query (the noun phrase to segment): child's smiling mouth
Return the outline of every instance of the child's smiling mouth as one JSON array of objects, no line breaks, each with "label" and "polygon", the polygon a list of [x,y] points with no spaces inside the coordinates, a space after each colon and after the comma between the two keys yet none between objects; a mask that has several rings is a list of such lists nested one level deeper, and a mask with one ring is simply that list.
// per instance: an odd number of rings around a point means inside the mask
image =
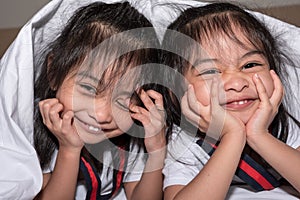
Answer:
[{"label": "child's smiling mouth", "polygon": [[222,104],[222,108],[223,107],[227,110],[238,110],[245,109],[251,106],[252,106],[252,105],[255,101],[255,99],[251,98],[246,99],[232,100],[226,102],[225,104]]},{"label": "child's smiling mouth", "polygon": [[77,124],[81,127],[87,132],[94,134],[97,134],[103,132],[103,131],[98,125],[97,127],[83,121],[77,117],[75,115],[74,119],[77,119],[75,120],[79,122]]}]

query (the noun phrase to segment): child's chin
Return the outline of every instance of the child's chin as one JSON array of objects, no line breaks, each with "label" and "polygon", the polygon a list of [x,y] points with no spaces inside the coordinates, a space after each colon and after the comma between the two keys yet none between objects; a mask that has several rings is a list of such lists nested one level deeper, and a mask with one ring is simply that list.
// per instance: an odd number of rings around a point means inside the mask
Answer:
[{"label": "child's chin", "polygon": [[104,135],[100,136],[102,135],[93,135],[85,133],[81,133],[83,132],[79,133],[78,133],[82,141],[86,144],[95,144],[101,142],[106,139]]},{"label": "child's chin", "polygon": [[250,112],[246,113],[233,113],[234,116],[239,119],[245,124],[248,124],[246,123],[250,120],[251,116]]}]

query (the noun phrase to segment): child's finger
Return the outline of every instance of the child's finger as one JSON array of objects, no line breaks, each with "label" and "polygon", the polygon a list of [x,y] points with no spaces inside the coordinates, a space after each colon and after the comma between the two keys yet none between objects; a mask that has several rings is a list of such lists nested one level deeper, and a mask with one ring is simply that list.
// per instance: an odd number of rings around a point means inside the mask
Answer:
[{"label": "child's finger", "polygon": [[150,123],[149,118],[143,114],[137,113],[131,113],[131,117],[139,121],[144,125],[142,126],[145,126]]},{"label": "child's finger", "polygon": [[[146,92],[143,90],[141,90],[141,94],[140,97],[144,104],[147,110],[146,110],[143,108],[139,108],[139,110],[141,113],[149,115],[150,112],[154,117],[159,118],[164,114],[163,98],[161,94],[153,90],[149,90]],[[153,102],[151,98],[155,99],[154,100],[154,102]]]},{"label": "child's finger", "polygon": [[57,103],[55,104],[50,108],[49,113],[49,118],[53,125],[57,127],[59,127],[61,124],[61,118],[59,114],[63,109],[63,105],[61,103]]},{"label": "child's finger", "polygon": [[147,110],[149,110],[153,108],[155,106],[153,102],[147,93],[142,89],[141,92],[140,97],[145,106]]},{"label": "child's finger", "polygon": [[269,98],[267,93],[266,90],[266,89],[261,79],[258,74],[255,74],[253,79],[258,93],[259,99],[260,97],[261,102],[265,104],[265,103],[269,102]]},{"label": "child's finger", "polygon": [[46,100],[42,100],[44,101],[40,101],[39,104],[39,109],[44,123],[45,123],[45,119],[46,121],[45,116],[45,106]]},{"label": "child's finger", "polygon": [[224,125],[225,117],[226,114],[221,106],[220,107],[219,100],[219,86],[217,78],[213,78],[212,81],[210,91],[211,103],[210,101],[211,108],[210,106],[211,112],[211,118],[212,118],[209,122],[206,133],[209,137],[216,139],[214,140],[219,140],[220,136],[221,136]]},{"label": "child's finger", "polygon": [[155,107],[156,105],[157,109],[162,110],[164,109],[163,102],[163,97],[160,93],[153,90],[149,90],[145,92],[150,96],[150,97],[154,99]]},{"label": "child's finger", "polygon": [[129,108],[130,112],[135,113],[141,112],[139,110],[139,106],[138,106],[131,104],[130,103]]},{"label": "child's finger", "polygon": [[58,100],[56,99],[46,99],[48,100],[44,100],[39,103],[39,106],[41,114],[43,119],[43,123],[48,126],[52,124],[51,120],[50,119],[49,113],[51,108],[54,104],[58,103]]},{"label": "child's finger", "polygon": [[192,85],[190,85],[188,86],[187,97],[187,102],[191,111],[195,113],[196,115],[200,115],[200,112],[201,106],[198,102],[198,100],[195,94],[195,93],[194,89]]},{"label": "child's finger", "polygon": [[45,110],[45,103],[46,102],[43,101],[39,102],[39,108],[43,121],[44,125],[46,121]]},{"label": "child's finger", "polygon": [[278,108],[281,103],[284,93],[284,89],[280,79],[276,73],[272,70],[271,69],[270,73],[273,79],[274,85],[274,90],[272,95],[270,99],[271,104],[275,107]]},{"label": "child's finger", "polygon": [[75,114],[71,111],[67,111],[62,117],[62,121],[61,126],[62,133],[67,134],[72,132],[72,122],[74,115]]},{"label": "child's finger", "polygon": [[193,124],[193,125],[197,127],[199,126],[200,116],[201,115],[197,114],[191,110],[190,106],[188,102],[187,91],[182,98],[181,101],[181,107],[182,113],[189,122]]},{"label": "child's finger", "polygon": [[219,105],[218,92],[218,88],[217,79],[215,78],[213,78],[211,86],[210,94],[211,98],[211,105]]},{"label": "child's finger", "polygon": [[132,113],[136,113],[143,114],[145,115],[149,113],[146,109],[142,108],[142,107],[131,104],[129,107],[129,108]]}]

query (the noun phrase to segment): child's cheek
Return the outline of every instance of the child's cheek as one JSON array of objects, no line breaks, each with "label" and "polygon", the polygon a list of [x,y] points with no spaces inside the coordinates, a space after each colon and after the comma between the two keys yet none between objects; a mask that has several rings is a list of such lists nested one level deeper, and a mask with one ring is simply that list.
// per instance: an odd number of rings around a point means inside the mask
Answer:
[{"label": "child's cheek", "polygon": [[207,106],[210,104],[210,92],[208,88],[209,86],[206,84],[193,84],[194,88],[197,99],[202,105]]}]

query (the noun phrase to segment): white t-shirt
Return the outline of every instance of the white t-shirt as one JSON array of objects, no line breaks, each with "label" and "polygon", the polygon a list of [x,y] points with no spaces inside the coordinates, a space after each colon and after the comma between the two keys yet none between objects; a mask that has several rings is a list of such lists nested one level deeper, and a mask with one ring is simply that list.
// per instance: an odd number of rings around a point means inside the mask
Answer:
[{"label": "white t-shirt", "polygon": [[[69,18],[77,8],[92,2],[99,1],[110,3],[124,1],[124,0],[51,0],[48,4],[38,11],[22,28],[14,41],[0,60],[0,160],[1,164],[0,169],[0,199],[23,199],[31,200],[40,191],[42,184],[42,173],[39,165],[39,161],[33,146],[33,109],[34,78],[39,69],[35,64],[39,59],[39,52],[51,41],[57,36]],[[199,6],[207,4],[199,1],[185,0],[127,0],[149,19],[156,29],[159,38],[161,39],[167,26],[178,17],[180,9],[174,9],[177,7],[185,8],[191,6]],[[254,13],[276,32],[282,33],[285,40],[292,49],[291,53],[300,54],[300,28],[294,26],[263,14]],[[298,108],[300,91],[296,81],[290,81],[293,87],[295,106],[290,106]],[[292,109],[299,120],[300,115],[297,109]],[[292,71],[291,75],[295,80],[297,75]]]},{"label": "white t-shirt", "polygon": [[[189,135],[185,132],[178,126],[174,126],[172,136],[170,142],[168,146],[168,153],[165,161],[165,165],[163,171],[165,177],[164,182],[164,189],[169,186],[176,185],[186,185],[196,177],[206,163],[210,157],[196,142],[199,138],[192,136],[194,135]],[[230,186],[226,199],[234,200],[247,199],[276,199],[287,200],[298,199],[300,198],[300,194],[291,187],[284,186],[268,191],[254,192],[248,189],[250,187],[244,184],[239,185],[234,184],[236,185]],[[295,148],[300,146],[300,136],[299,131],[292,131],[287,144]],[[236,176],[234,176],[233,181],[239,183],[243,182]]]},{"label": "white t-shirt", "polygon": [[[144,169],[146,158],[145,160],[145,155],[143,150],[138,151],[137,145],[135,145],[130,152],[127,152],[128,158],[127,164],[125,170],[123,181],[123,183],[128,182],[140,181]],[[112,159],[111,148],[107,148],[107,150],[103,154],[103,160],[99,160],[103,165],[102,173],[99,174],[101,182],[101,195],[111,194],[113,186],[113,174]],[[86,198],[87,189],[84,181],[80,181],[77,185],[75,199],[81,200]],[[57,149],[54,153],[49,167],[43,170],[43,173],[48,173],[53,171],[55,164],[57,156]],[[117,199],[122,200],[126,199],[124,188],[122,187],[118,193],[113,199]],[[104,141],[103,145],[107,145]]]}]

